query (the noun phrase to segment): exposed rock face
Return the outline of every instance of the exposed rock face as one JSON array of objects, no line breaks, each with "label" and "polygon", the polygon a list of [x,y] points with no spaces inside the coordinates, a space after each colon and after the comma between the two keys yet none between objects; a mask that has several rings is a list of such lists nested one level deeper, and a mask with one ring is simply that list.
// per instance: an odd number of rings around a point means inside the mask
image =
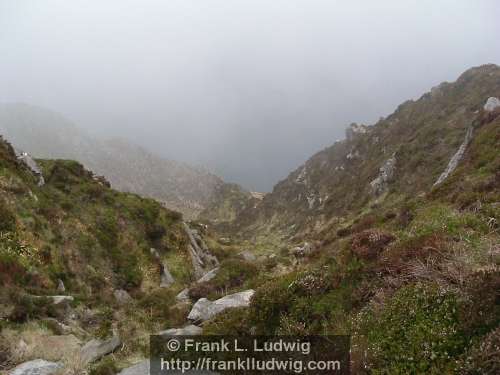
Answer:
[{"label": "exposed rock face", "polygon": [[346,139],[351,140],[356,136],[360,134],[364,134],[368,132],[368,127],[364,125],[361,124],[351,123],[345,132],[346,134]]},{"label": "exposed rock face", "polygon": [[32,172],[38,179],[38,185],[42,187],[45,183],[45,181],[42,172],[40,168],[34,159],[28,153],[15,150],[18,155],[18,159],[24,163]]},{"label": "exposed rock face", "polygon": [[159,332],[158,335],[165,336],[186,336],[197,335],[201,335],[203,331],[203,329],[195,325],[188,325],[188,326],[181,328],[174,328]]},{"label": "exposed rock face", "polygon": [[484,107],[483,107],[485,111],[490,112],[495,110],[500,107],[500,101],[498,98],[494,97],[490,97],[485,104]]},{"label": "exposed rock face", "polygon": [[81,350],[81,358],[84,363],[91,363],[96,361],[104,356],[113,352],[121,345],[121,341],[119,337],[115,335],[112,338],[105,340],[94,339],[86,343]]},{"label": "exposed rock face", "polygon": [[206,274],[196,281],[197,284],[210,281],[211,280],[216,276],[218,271],[219,271],[219,267],[215,268],[206,273]]},{"label": "exposed rock face", "polygon": [[199,234],[198,231],[192,229],[184,222],[184,228],[189,238],[190,242],[188,249],[191,257],[194,270],[196,277],[200,278],[204,276],[207,272],[215,267],[217,267],[219,263],[216,257],[210,253],[208,247]]},{"label": "exposed rock face", "polygon": [[18,366],[12,370],[7,374],[11,375],[50,375],[55,373],[62,368],[62,364],[46,361],[41,359],[33,360],[32,361],[26,362]]},{"label": "exposed rock face", "polygon": [[387,190],[387,185],[393,178],[396,166],[396,159],[394,153],[391,158],[390,158],[380,167],[379,172],[380,172],[377,178],[370,182],[371,187],[372,189],[372,193],[376,196],[380,195]]},{"label": "exposed rock face", "polygon": [[465,138],[463,142],[457,151],[452,157],[449,162],[445,170],[438,178],[434,184],[435,186],[441,183],[455,170],[463,156],[472,138],[473,132],[473,128],[469,127],[466,133]]},{"label": "exposed rock face", "polygon": [[246,291],[237,293],[226,296],[215,301],[210,301],[206,298],[202,298],[196,302],[188,316],[188,320],[195,321],[204,321],[209,320],[218,314],[229,308],[243,307],[247,307],[250,305],[250,301],[255,292],[254,290],[248,290]]}]

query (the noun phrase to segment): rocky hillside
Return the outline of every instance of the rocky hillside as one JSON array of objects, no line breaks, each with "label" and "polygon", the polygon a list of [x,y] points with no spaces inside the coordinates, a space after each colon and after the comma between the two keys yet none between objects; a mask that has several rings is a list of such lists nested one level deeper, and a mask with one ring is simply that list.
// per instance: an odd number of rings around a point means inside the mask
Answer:
[{"label": "rocky hillside", "polygon": [[116,139],[102,141],[87,135],[62,116],[47,110],[22,104],[8,105],[0,105],[0,132],[16,147],[37,157],[77,160],[96,173],[105,176],[117,190],[132,192],[164,202],[167,207],[181,212],[188,218],[192,218],[214,201],[214,194],[224,183],[220,178],[199,168],[195,168],[179,162],[164,159],[125,141]]},{"label": "rocky hillside", "polygon": [[417,100],[404,102],[391,115],[372,126],[351,124],[346,131],[346,138],[319,152],[278,184],[256,209],[251,208],[243,212],[236,224],[238,230],[270,227],[290,235],[297,234],[302,235],[327,228],[348,214],[360,212],[376,205],[399,201],[407,197],[416,196],[430,192],[437,182],[444,179],[444,173],[458,150],[464,145],[464,150],[479,132],[485,105],[489,97],[500,97],[500,68],[495,65],[486,65],[465,71],[454,83],[442,83]]},{"label": "rocky hillside", "polygon": [[146,357],[149,334],[185,324],[190,304],[179,305],[175,296],[181,290],[216,267],[218,262],[205,243],[200,232],[182,221],[181,214],[164,208],[154,200],[112,190],[104,178],[96,176],[74,160],[34,160],[28,154],[16,155],[11,145],[0,137],[0,371],[22,364],[15,374],[51,373],[64,368],[66,374],[81,374],[97,366],[109,366],[107,360],[99,362],[102,357],[120,348],[113,358],[123,366],[131,358]]},{"label": "rocky hillside", "polygon": [[205,331],[217,334],[240,334],[250,331],[259,334],[303,335],[314,334],[347,334],[351,336],[351,365],[353,374],[497,374],[500,370],[500,225],[500,68],[492,64],[468,70],[456,82],[441,84],[418,100],[404,103],[391,115],[373,126],[351,125],[344,140],[318,153],[283,181],[255,207],[248,207],[229,225],[218,227],[235,243],[257,254],[263,268],[248,280],[256,291],[249,308],[219,316],[209,323]]}]

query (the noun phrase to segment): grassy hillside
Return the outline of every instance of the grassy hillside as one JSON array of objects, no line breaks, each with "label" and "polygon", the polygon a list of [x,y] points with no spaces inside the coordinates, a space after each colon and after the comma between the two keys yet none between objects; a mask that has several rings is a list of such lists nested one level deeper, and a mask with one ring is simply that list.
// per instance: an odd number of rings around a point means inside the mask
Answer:
[{"label": "grassy hillside", "polygon": [[[39,352],[21,354],[16,346],[19,340],[39,340],[59,330],[50,319],[54,318],[69,326],[69,330],[84,342],[93,337],[108,337],[113,329],[119,333],[126,346],[118,358],[145,351],[148,333],[163,329],[184,320],[184,316],[169,308],[175,304],[175,293],[192,280],[191,260],[187,251],[187,237],[183,229],[181,214],[165,209],[155,201],[130,194],[117,192],[109,188],[106,181],[96,178],[77,162],[62,160],[39,160],[47,184],[39,187],[35,176],[16,157],[10,145],[1,139],[0,144],[0,289],[0,362],[5,366],[29,359]],[[160,263],[151,253],[150,248],[156,248],[161,259],[167,263],[176,282],[169,289],[160,289]],[[74,297],[69,316],[67,310],[53,305],[47,296],[68,295]],[[125,290],[132,298],[132,302],[122,306],[113,294],[117,290]],[[66,290],[61,290],[61,282]]]}]

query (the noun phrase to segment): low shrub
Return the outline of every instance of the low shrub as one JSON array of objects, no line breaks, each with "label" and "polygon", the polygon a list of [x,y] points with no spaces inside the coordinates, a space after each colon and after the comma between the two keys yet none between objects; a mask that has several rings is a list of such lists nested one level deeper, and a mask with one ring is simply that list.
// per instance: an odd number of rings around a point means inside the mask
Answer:
[{"label": "low shrub", "polygon": [[361,313],[357,319],[357,334],[366,335],[368,343],[368,350],[372,360],[372,366],[376,369],[375,373],[431,373],[448,370],[453,366],[453,359],[463,352],[469,338],[464,334],[459,316],[459,309],[461,302],[457,295],[441,290],[435,285],[416,284],[406,286],[398,291],[383,307],[381,311],[369,308]]},{"label": "low shrub", "polygon": [[358,233],[354,235],[351,241],[351,249],[354,254],[361,259],[366,260],[372,260],[378,257],[379,254],[383,251],[385,247],[395,239],[393,235],[376,230],[365,230],[364,232]]}]

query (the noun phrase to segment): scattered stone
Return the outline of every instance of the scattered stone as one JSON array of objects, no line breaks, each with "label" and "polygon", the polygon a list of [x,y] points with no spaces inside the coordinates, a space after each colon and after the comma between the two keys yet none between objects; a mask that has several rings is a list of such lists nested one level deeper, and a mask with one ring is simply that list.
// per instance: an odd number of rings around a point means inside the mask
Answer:
[{"label": "scattered stone", "polygon": [[132,301],[132,297],[128,294],[128,292],[122,289],[121,289],[113,291],[113,294],[119,305],[125,305],[131,302]]},{"label": "scattered stone", "polygon": [[49,375],[54,374],[58,371],[63,367],[61,364],[53,362],[46,361],[41,359],[36,359],[22,364],[18,366],[11,370],[8,374],[11,375]]},{"label": "scattered stone", "polygon": [[495,110],[500,107],[500,101],[498,98],[494,97],[490,97],[485,104],[483,108],[484,108],[485,111],[490,112],[494,111]]},{"label": "scattered stone", "polygon": [[209,320],[218,314],[229,308],[243,307],[247,307],[250,305],[250,301],[255,292],[254,290],[248,290],[237,293],[228,295],[215,301],[211,301],[205,298],[201,298],[196,302],[188,316],[188,320],[196,322],[197,321],[204,321]]},{"label": "scattered stone", "polygon": [[83,362],[87,364],[91,363],[96,361],[104,356],[113,352],[121,345],[121,339],[116,335],[111,338],[106,340],[94,339],[86,343],[82,349],[80,355]]},{"label": "scattered stone", "polygon": [[203,329],[195,325],[188,325],[188,326],[181,328],[174,328],[159,332],[158,335],[165,336],[186,336],[201,335],[203,331]]},{"label": "scattered stone", "polygon": [[394,153],[391,158],[390,158],[380,167],[379,172],[379,176],[370,183],[372,189],[372,193],[376,196],[380,195],[387,190],[387,185],[392,179],[394,175],[395,170],[396,160]]}]

